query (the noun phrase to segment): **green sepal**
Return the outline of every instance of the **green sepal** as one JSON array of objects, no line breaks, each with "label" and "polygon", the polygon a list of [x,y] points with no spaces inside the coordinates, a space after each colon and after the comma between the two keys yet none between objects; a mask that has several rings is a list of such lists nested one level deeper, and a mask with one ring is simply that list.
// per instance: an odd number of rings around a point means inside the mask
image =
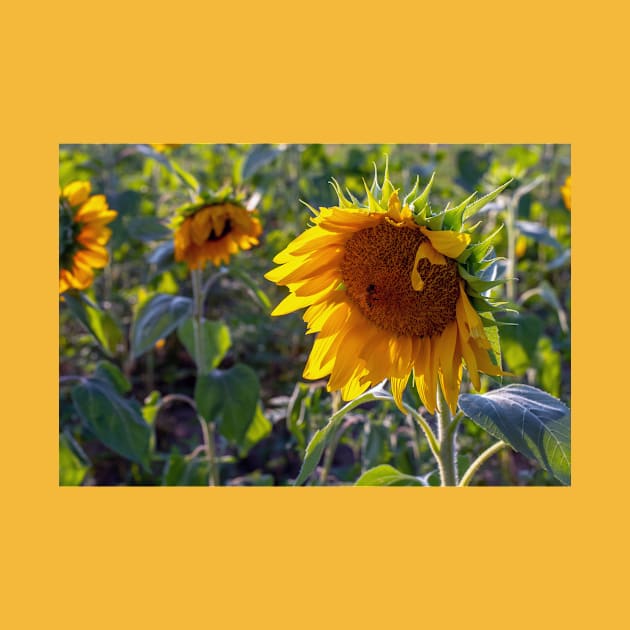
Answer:
[{"label": "green sepal", "polygon": [[424,207],[427,203],[428,197],[430,193],[435,177],[435,173],[433,173],[428,183],[425,187],[421,194],[415,199],[410,203],[415,207]]},{"label": "green sepal", "polygon": [[381,203],[386,207],[392,194],[394,193],[394,189],[389,179],[388,157],[386,156],[385,170],[383,184],[381,191],[381,195],[380,199]]},{"label": "green sepal", "polygon": [[368,206],[370,212],[379,213],[383,213],[384,209],[380,205],[372,193],[369,187],[368,189],[367,183],[363,180],[368,199]]},{"label": "green sepal", "polygon": [[464,211],[463,218],[465,221],[483,207],[498,196],[513,180],[511,179],[493,191],[467,206]]},{"label": "green sepal", "polygon": [[426,221],[426,225],[432,230],[441,230],[442,228],[445,214],[446,213],[442,212],[438,214],[427,218]]},{"label": "green sepal", "polygon": [[419,185],[420,178],[417,175],[415,183],[413,187],[409,193],[404,197],[402,204],[403,207],[409,205],[409,201],[417,192]]},{"label": "green sepal", "polygon": [[347,199],[342,191],[340,186],[337,181],[332,177],[330,183],[332,187],[333,187],[338,198],[340,207],[345,208],[349,208],[354,207],[354,204]]},{"label": "green sepal", "polygon": [[[381,196],[382,190],[378,183],[378,171],[376,163],[373,163],[374,169],[374,176],[373,181],[369,189],[369,192],[372,193],[375,198]],[[366,190],[368,190],[367,185],[366,186]]]},{"label": "green sepal", "polygon": [[[493,246],[493,242],[496,237],[503,228],[503,224],[501,224],[486,238],[482,241],[470,247],[470,252],[467,257],[472,256],[473,261],[477,263],[481,262],[486,256],[488,252]],[[461,262],[458,258],[458,262]]]},{"label": "green sepal", "polygon": [[[489,281],[483,280],[469,274],[467,274],[466,281],[470,290],[469,292],[472,296],[479,297],[485,297],[484,294],[491,289],[505,283],[508,280],[504,278]],[[460,274],[463,278],[464,274],[460,272]],[[460,270],[462,268],[460,264]]]},{"label": "green sepal", "polygon": [[476,191],[462,202],[453,208],[445,209],[444,214],[444,226],[449,229],[455,231],[461,231],[463,224],[463,214],[465,209],[469,203],[477,194]]}]

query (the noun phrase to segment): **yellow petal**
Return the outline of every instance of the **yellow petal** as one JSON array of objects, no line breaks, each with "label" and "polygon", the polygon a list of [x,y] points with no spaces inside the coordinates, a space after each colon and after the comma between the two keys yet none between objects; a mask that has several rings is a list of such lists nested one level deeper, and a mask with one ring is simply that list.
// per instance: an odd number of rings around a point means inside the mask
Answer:
[{"label": "yellow petal", "polygon": [[106,199],[104,195],[96,195],[89,198],[79,209],[75,215],[74,220],[78,222],[90,223],[96,221],[100,221],[103,225],[112,221],[117,217],[117,211],[109,209]]},{"label": "yellow petal", "polygon": [[417,269],[418,267],[418,263],[423,259],[427,258],[432,265],[446,265],[446,260],[443,255],[439,253],[433,248],[429,242],[423,241],[417,249],[411,275],[411,283],[415,291],[421,291],[424,286],[424,282]]},{"label": "yellow petal", "polygon": [[108,262],[108,252],[103,248],[96,249],[97,246],[93,246],[93,249],[83,249],[76,253],[75,258],[87,265],[94,268],[102,268],[106,266]]},{"label": "yellow petal", "polygon": [[192,216],[190,226],[190,236],[193,243],[199,246],[203,245],[208,239],[212,226],[210,216],[212,212],[212,208],[205,208],[198,211]]},{"label": "yellow petal", "polygon": [[464,233],[456,232],[448,230],[444,231],[432,231],[423,226],[420,228],[422,232],[430,241],[434,249],[450,258],[457,258],[464,250],[471,240],[470,235]]},{"label": "yellow petal", "polygon": [[65,186],[62,193],[63,197],[67,199],[71,206],[78,206],[85,202],[89,197],[91,190],[91,186],[90,182],[84,181],[75,181]]},{"label": "yellow petal", "polygon": [[405,414],[407,413],[403,406],[402,401],[403,394],[407,384],[409,375],[399,377],[394,377],[390,378],[390,383],[393,397],[397,406],[402,413]]}]

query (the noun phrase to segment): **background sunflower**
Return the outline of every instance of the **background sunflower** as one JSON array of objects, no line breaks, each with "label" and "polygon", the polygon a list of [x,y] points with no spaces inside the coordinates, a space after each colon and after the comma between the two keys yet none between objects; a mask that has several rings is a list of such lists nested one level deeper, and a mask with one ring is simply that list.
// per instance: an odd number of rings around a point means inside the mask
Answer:
[{"label": "background sunflower", "polygon": [[104,195],[90,196],[91,186],[88,181],[76,181],[67,185],[60,191],[59,206],[60,221],[59,266],[59,292],[62,293],[69,289],[85,290],[92,284],[94,277],[93,269],[103,268],[108,264],[109,256],[105,246],[111,237],[111,230],[105,226],[116,218],[117,212],[110,209]]}]

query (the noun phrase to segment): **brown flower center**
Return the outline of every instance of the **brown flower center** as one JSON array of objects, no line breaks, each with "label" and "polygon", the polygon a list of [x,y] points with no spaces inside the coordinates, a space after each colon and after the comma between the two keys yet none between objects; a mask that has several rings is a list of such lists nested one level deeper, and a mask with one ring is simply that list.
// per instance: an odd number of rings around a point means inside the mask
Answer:
[{"label": "brown flower center", "polygon": [[207,241],[216,241],[220,239],[224,236],[228,234],[232,229],[232,225],[229,217],[225,222],[223,229],[220,233],[217,233],[216,228],[213,226],[210,231]]},{"label": "brown flower center", "polygon": [[450,322],[456,319],[456,305],[459,294],[459,279],[456,264],[453,260],[446,258],[446,264],[432,264],[425,257],[419,260],[417,270],[424,283],[422,291],[414,291],[411,281],[411,274],[417,250],[421,243],[428,240],[418,229],[406,226],[398,227],[386,221],[378,225],[355,233],[346,243],[341,269],[347,294],[367,319],[380,328],[399,335],[422,337],[440,334]]}]

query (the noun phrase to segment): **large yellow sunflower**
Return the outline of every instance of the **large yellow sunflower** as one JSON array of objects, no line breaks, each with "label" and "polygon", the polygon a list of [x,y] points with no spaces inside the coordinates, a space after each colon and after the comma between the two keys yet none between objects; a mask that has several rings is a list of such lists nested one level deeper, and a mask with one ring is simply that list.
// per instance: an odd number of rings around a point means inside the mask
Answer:
[{"label": "large yellow sunflower", "polygon": [[93,269],[105,267],[108,261],[108,253],[105,247],[111,235],[111,230],[105,226],[115,219],[117,212],[109,208],[104,195],[90,196],[91,186],[89,182],[77,181],[69,184],[60,191],[59,209],[60,215],[59,250],[59,292],[62,293],[69,289],[85,290],[92,284],[94,277]]},{"label": "large yellow sunflower", "polygon": [[311,226],[273,259],[279,266],[264,276],[291,291],[271,314],[281,315],[307,307],[303,317],[309,333],[318,333],[304,371],[304,378],[319,379],[329,375],[328,391],[340,390],[347,401],[388,377],[398,406],[411,373],[418,391],[429,412],[435,413],[438,379],[451,411],[456,410],[462,375],[462,362],[466,363],[473,386],[480,389],[479,372],[497,376],[503,373],[484,327],[493,325],[492,311],[498,307],[487,300],[487,290],[501,281],[477,277],[475,273],[490,267],[491,236],[481,243],[472,243],[473,229],[463,227],[467,218],[500,193],[507,184],[473,203],[474,194],[458,206],[433,215],[427,201],[433,179],[417,197],[418,183],[402,202],[389,180],[386,168],[383,186],[379,188],[376,175],[371,189],[366,186],[367,202],[361,205],[351,194],[349,200],[333,180],[340,205],[310,210],[315,214]]},{"label": "large yellow sunflower", "polygon": [[204,268],[207,260],[217,266],[222,262],[228,264],[230,255],[242,250],[247,250],[258,243],[258,237],[262,231],[261,224],[252,211],[248,210],[236,201],[226,200],[220,202],[192,204],[181,209],[174,227],[175,260],[185,261],[190,269]]}]

